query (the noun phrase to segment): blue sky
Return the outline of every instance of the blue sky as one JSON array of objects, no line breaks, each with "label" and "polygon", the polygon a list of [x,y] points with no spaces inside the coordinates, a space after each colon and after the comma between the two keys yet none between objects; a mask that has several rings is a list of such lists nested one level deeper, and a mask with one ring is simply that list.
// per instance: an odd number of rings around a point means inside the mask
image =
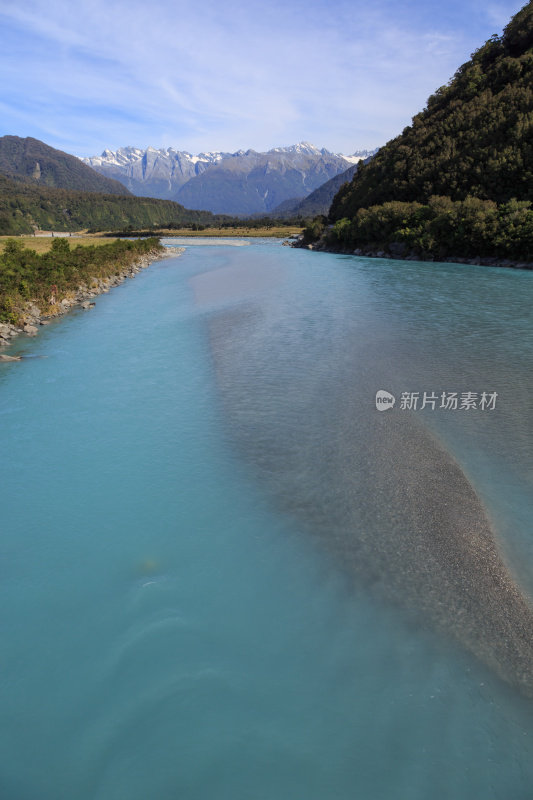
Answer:
[{"label": "blue sky", "polygon": [[493,33],[500,33],[509,18],[524,5],[524,0],[404,0],[267,0],[217,0],[150,0],[2,0],[0,7],[0,135],[33,136],[75,155],[92,155],[124,145],[174,147],[195,153],[208,150],[266,149],[305,140],[334,151],[347,153],[383,144],[409,124],[412,116],[424,107],[428,95],[451,77],[459,65]]}]

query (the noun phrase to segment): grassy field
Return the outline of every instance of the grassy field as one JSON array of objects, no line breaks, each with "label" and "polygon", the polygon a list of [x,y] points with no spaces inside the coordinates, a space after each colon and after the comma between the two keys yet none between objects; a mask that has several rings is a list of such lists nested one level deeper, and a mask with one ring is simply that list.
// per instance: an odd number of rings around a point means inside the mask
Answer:
[{"label": "grassy field", "polygon": [[[295,226],[284,226],[264,228],[251,228],[244,226],[237,228],[209,228],[199,231],[194,231],[189,228],[177,229],[163,229],[156,231],[145,231],[146,235],[165,237],[197,237],[201,238],[212,237],[236,237],[257,238],[261,237],[284,238],[301,232],[302,228]],[[22,243],[24,247],[34,250],[39,254],[47,252],[50,248],[56,237],[46,236],[20,236],[14,237],[0,236],[0,253],[6,241],[11,238],[15,238]],[[105,235],[101,233],[95,234],[82,233],[66,237],[71,247],[93,245],[102,245],[115,241],[117,237],[113,237],[111,232]]]},{"label": "grassy field", "polygon": [[[257,228],[243,226],[235,228],[219,227],[206,228],[203,230],[191,230],[191,228],[174,229],[164,229],[141,231],[136,231],[135,234],[147,235],[161,237],[197,237],[201,238],[212,237],[220,238],[223,237],[240,237],[255,238],[262,237],[285,238],[291,235],[300,233],[304,227],[292,226],[285,226]],[[93,235],[97,238],[105,234],[99,233]],[[106,237],[110,236],[114,232],[110,232]]]},{"label": "grassy field", "polygon": [[[0,239],[0,253],[3,249],[6,241],[13,238],[22,243],[24,248],[28,248],[34,250],[39,254],[48,252],[56,238],[41,236],[34,237],[32,236],[20,236],[14,237],[2,236]],[[110,237],[103,238],[95,236],[73,236],[71,237],[65,237],[69,243],[70,247],[73,248],[79,245],[85,246],[90,245],[104,245],[116,240]]]}]

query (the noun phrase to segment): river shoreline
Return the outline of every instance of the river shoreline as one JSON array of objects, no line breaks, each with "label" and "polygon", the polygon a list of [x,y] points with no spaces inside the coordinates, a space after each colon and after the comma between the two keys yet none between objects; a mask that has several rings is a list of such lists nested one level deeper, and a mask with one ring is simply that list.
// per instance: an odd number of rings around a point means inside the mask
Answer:
[{"label": "river shoreline", "polygon": [[163,250],[155,249],[137,259],[133,263],[116,273],[106,278],[92,278],[88,284],[80,284],[75,292],[70,292],[59,302],[55,303],[51,312],[43,311],[32,301],[27,302],[21,326],[10,323],[0,323],[0,362],[9,362],[21,360],[22,356],[12,356],[5,354],[5,348],[9,346],[22,334],[31,337],[37,336],[41,326],[45,326],[55,319],[65,315],[78,306],[88,311],[95,305],[93,301],[96,297],[123,283],[127,278],[131,278],[156,261],[172,256],[181,256],[185,251],[183,247],[168,247]]},{"label": "river shoreline", "polygon": [[395,243],[390,244],[387,249],[381,248],[377,249],[368,247],[356,248],[342,248],[334,247],[321,240],[314,243],[305,243],[301,240],[291,241],[287,240],[287,244],[295,248],[344,255],[354,255],[359,257],[389,259],[403,261],[413,261],[460,264],[478,266],[495,267],[533,271],[533,262],[520,261],[495,257],[478,257],[468,258],[457,256],[450,256],[442,258],[438,258],[429,255],[425,256],[419,253],[405,250],[400,251],[395,248]]}]

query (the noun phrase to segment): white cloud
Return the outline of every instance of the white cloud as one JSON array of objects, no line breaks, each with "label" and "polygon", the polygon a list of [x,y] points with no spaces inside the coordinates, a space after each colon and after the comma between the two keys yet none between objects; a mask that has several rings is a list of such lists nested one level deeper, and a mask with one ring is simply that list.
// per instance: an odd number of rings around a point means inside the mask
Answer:
[{"label": "white cloud", "polygon": [[[380,144],[403,129],[433,90],[448,79],[473,48],[468,37],[432,28],[424,29],[390,14],[391,3],[347,3],[340,0],[327,6],[320,0],[304,4],[296,0],[257,5],[229,0],[225,5],[208,0],[202,4],[156,0],[150,4],[121,0],[82,0],[74,6],[65,0],[26,0],[22,8],[11,0],[4,0],[0,17],[24,31],[20,55],[10,73],[11,96],[28,99],[27,108],[13,108],[13,121],[35,112],[34,129],[59,132],[50,144],[71,143],[70,149],[83,155],[126,144],[174,146],[196,152],[207,149],[266,148],[305,139],[341,152]],[[5,106],[15,105],[4,97]]]}]

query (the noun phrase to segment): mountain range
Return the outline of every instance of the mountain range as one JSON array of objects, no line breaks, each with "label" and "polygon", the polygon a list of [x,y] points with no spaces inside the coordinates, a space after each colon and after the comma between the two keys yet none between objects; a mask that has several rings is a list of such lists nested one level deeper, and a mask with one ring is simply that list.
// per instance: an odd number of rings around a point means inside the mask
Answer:
[{"label": "mountain range", "polygon": [[84,163],[102,175],[120,182],[131,192],[137,195],[175,200],[187,207],[234,215],[268,214],[276,211],[277,207],[289,200],[296,204],[320,186],[370,155],[370,151],[360,151],[350,155],[336,154],[324,149],[319,149],[306,142],[288,147],[278,147],[265,152],[248,151],[202,153],[195,155],[170,148],[166,149],[123,147],[115,151],[105,150],[102,155],[83,159]]},{"label": "mountain range", "polygon": [[[105,172],[114,169],[142,195],[137,197],[121,182],[99,172],[88,163],[35,139],[8,135],[0,138],[0,234],[30,233],[34,228],[59,230],[102,229],[125,230],[159,227],[223,224],[230,218],[226,215],[214,215],[205,207],[227,208],[235,215],[255,212],[259,216],[286,199],[288,194],[293,198],[289,205],[299,204],[303,195],[313,195],[312,187],[319,183],[318,198],[322,214],[339,185],[348,179],[365,153],[340,156],[304,143],[288,148],[277,148],[264,154],[249,150],[231,154],[218,152],[194,156],[171,149],[164,151],[124,148],[114,153],[107,151],[95,161]],[[167,198],[146,196],[151,186],[152,194],[169,195],[168,185],[180,184],[180,195],[188,205],[202,210],[188,210],[183,204]],[[124,173],[138,176],[130,180]],[[351,162],[348,173],[344,167]]]}]

